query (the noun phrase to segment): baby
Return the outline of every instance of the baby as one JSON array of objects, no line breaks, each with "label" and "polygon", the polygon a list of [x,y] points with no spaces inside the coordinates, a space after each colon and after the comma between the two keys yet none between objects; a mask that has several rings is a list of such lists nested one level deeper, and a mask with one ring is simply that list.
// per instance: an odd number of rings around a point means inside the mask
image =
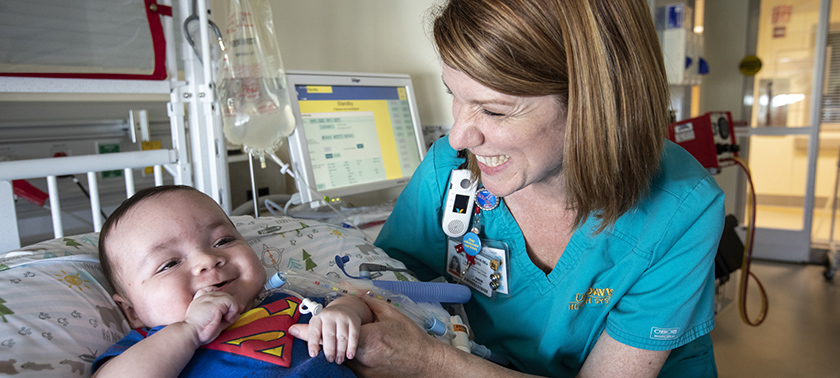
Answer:
[{"label": "baby", "polygon": [[[350,296],[338,297],[308,322],[308,344],[287,334],[291,325],[306,322],[310,315],[300,315],[298,298],[278,293],[266,297],[263,287],[267,277],[260,260],[220,207],[211,198],[195,189],[187,186],[162,186],[142,190],[127,200],[107,219],[100,233],[100,257],[105,275],[115,288],[113,299],[120,306],[134,330],[122,340],[111,347],[94,361],[95,376],[134,376],[140,371],[149,376],[226,376],[299,374],[314,376],[353,376],[352,371],[339,364],[355,355],[360,325],[373,320],[373,314],[361,298]],[[324,356],[319,355],[319,342],[323,343]]]}]

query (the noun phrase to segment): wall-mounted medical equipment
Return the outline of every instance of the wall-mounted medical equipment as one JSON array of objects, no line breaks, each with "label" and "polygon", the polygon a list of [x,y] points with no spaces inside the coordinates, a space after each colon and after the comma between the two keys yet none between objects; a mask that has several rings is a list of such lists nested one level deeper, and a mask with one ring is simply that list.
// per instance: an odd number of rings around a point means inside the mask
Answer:
[{"label": "wall-mounted medical equipment", "polygon": [[708,112],[701,116],[673,123],[668,127],[668,137],[692,154],[699,162],[713,174],[719,173],[722,166],[733,165],[730,159],[738,157],[739,147],[736,140],[730,112],[726,111]]},{"label": "wall-mounted medical equipment", "polygon": [[58,2],[4,1],[0,15],[0,44],[4,50],[0,57],[0,76],[40,77],[45,78],[79,78],[161,80],[167,79],[166,56],[166,46],[161,16],[172,16],[172,7],[143,0],[132,0],[116,2],[105,0],[67,0]]},{"label": "wall-mounted medical equipment", "polygon": [[[289,138],[291,164],[298,178],[296,182],[303,203],[310,203],[316,208],[324,197],[333,198],[401,186],[408,182],[426,151],[411,78],[407,75],[356,73],[288,71],[286,76],[295,122],[294,132]],[[314,188],[320,195],[316,195],[309,188]]]},{"label": "wall-mounted medical equipment", "polygon": [[675,2],[664,6],[657,7],[655,11],[655,18],[661,44],[668,81],[670,85],[700,85],[700,75],[708,74],[709,70],[708,64],[703,57],[703,36],[694,32],[693,9],[688,4]]}]

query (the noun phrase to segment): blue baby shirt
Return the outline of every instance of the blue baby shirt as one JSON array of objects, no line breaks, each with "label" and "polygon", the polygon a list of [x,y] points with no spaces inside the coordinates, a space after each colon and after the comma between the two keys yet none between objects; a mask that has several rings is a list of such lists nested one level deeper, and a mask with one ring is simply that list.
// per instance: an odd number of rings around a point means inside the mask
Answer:
[{"label": "blue baby shirt", "polygon": [[[309,357],[307,343],[288,334],[288,327],[297,323],[308,323],[311,315],[303,315],[298,312],[300,300],[282,293],[275,293],[268,297],[257,307],[241,315],[240,319],[221,333],[214,341],[197,349],[193,357],[178,376],[181,377],[356,377],[347,367],[327,361],[322,350],[314,359]],[[109,359],[122,353],[135,344],[164,328],[164,326],[133,330],[94,361],[93,368],[94,372]]]}]

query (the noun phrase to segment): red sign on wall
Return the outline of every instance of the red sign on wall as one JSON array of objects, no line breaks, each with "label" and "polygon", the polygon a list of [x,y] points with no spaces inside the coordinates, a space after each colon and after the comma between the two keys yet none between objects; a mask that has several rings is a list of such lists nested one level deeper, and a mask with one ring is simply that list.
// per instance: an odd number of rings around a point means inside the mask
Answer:
[{"label": "red sign on wall", "polygon": [[[782,5],[773,7],[772,12],[772,24],[789,23],[791,19],[792,11],[792,5]],[[774,35],[775,38],[775,32]]]}]

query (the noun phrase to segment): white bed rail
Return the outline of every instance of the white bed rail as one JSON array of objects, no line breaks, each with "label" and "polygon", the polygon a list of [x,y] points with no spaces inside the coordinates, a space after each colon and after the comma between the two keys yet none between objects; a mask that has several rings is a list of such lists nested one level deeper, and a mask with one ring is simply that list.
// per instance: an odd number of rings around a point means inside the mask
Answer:
[{"label": "white bed rail", "polygon": [[87,174],[94,231],[99,231],[104,221],[101,215],[97,173],[102,171],[125,170],[126,199],[135,193],[133,169],[144,169],[148,166],[154,166],[155,186],[163,185],[162,169],[165,169],[174,176],[176,183],[181,183],[180,170],[171,166],[178,162],[178,153],[174,150],[151,150],[97,155],[73,156],[69,157],[0,162],[0,228],[7,237],[0,238],[0,252],[20,248],[20,239],[15,206],[13,180],[40,178],[47,178],[50,208],[52,219],[54,236],[57,238],[65,236],[61,218],[61,208],[56,177],[83,173]]}]

